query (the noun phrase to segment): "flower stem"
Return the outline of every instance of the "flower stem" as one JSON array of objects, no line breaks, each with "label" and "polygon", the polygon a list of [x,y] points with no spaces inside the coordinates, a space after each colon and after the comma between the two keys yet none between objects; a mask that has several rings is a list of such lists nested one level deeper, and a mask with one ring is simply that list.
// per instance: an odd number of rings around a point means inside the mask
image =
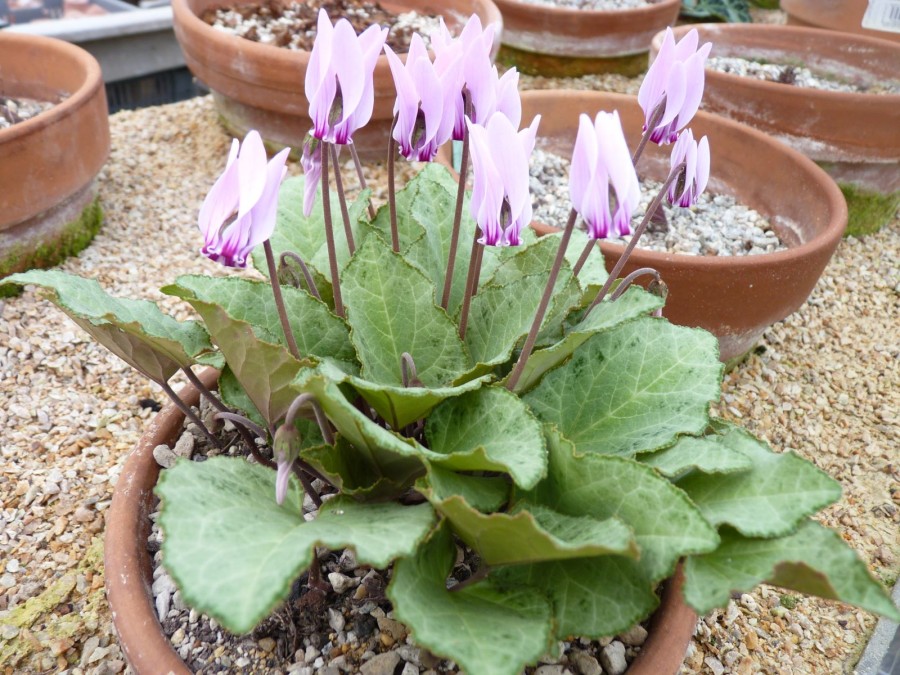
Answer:
[{"label": "flower stem", "polygon": [[461,308],[459,327],[459,334],[461,339],[465,338],[471,301],[476,292],[481,263],[482,259],[483,247],[478,241],[478,229],[475,228],[467,277],[467,281]]},{"label": "flower stem", "polygon": [[637,244],[638,240],[645,230],[653,214],[661,204],[667,190],[685,168],[685,163],[683,162],[672,170],[659,192],[648,207],[643,218],[633,234],[628,244],[596,297],[585,313],[582,320],[586,318],[597,304],[603,301]]},{"label": "flower stem", "polygon": [[336,442],[329,422],[314,396],[309,393],[303,393],[296,397],[290,406],[286,414],[284,424],[289,426],[294,423],[294,419],[303,405],[309,405],[313,411],[324,440],[328,445],[332,445]]},{"label": "flower stem", "polygon": [[320,496],[313,486],[307,475],[295,459],[292,466],[293,471],[300,481],[305,492],[309,495],[316,507],[320,507],[322,504],[322,500]]},{"label": "flower stem", "polygon": [[664,113],[666,104],[666,96],[663,96],[660,102],[654,110],[646,129],[643,134],[638,146],[635,151],[632,157],[632,163],[635,168],[651,136],[653,131],[661,119]]},{"label": "flower stem", "polygon": [[398,119],[398,115],[395,115],[391,126],[388,147],[387,169],[388,175],[388,194],[392,248],[394,252],[399,253],[400,249],[399,236],[397,222],[396,203],[395,180],[395,166],[396,144],[393,135]]},{"label": "flower stem", "polygon": [[342,318],[345,314],[341,295],[338,266],[336,254],[330,200],[328,175],[329,171],[329,152],[322,152],[322,174],[321,178],[322,184],[323,212],[325,224],[326,243],[328,252],[331,280],[336,314]]},{"label": "flower stem", "polygon": [[553,265],[533,322],[518,360],[508,379],[506,386],[510,391],[514,391],[532,351],[552,295],[565,255],[577,217],[577,211],[572,209],[563,233]]},{"label": "flower stem", "polygon": [[306,283],[309,293],[317,299],[321,300],[321,296],[313,278],[307,266],[299,255],[293,252],[287,251],[289,252],[283,252],[280,257],[281,264],[284,265],[286,260],[289,259],[297,263],[300,268]]},{"label": "flower stem", "polygon": [[274,255],[269,239],[263,243],[275,303],[287,344],[289,350],[293,357],[299,360],[300,358],[299,351],[290,326],[277,274]]},{"label": "flower stem", "polygon": [[206,437],[217,449],[223,448],[218,440],[209,430],[198,416],[193,411],[190,406],[184,403],[178,395],[165,381],[157,381],[165,393],[186,417],[197,426]]},{"label": "flower stem", "polygon": [[[352,141],[348,144],[353,159],[361,190],[367,190],[367,183],[364,174],[362,165],[355,147],[355,145]],[[376,216],[376,212],[370,198],[368,205],[368,212],[370,220],[374,220]]]},{"label": "flower stem", "polygon": [[[452,286],[452,282],[457,252],[461,220],[464,200],[468,166],[469,146],[469,135],[468,126],[466,126],[462,142],[461,160],[459,172],[459,179],[457,197],[446,272],[441,303],[441,308],[448,310]],[[470,108],[470,99],[464,91],[465,107]]]},{"label": "flower stem", "polygon": [[577,276],[583,267],[595,245],[597,240],[591,237],[587,242],[577,262],[573,269],[573,276]]},{"label": "flower stem", "polygon": [[611,302],[616,300],[640,277],[646,275],[650,275],[654,277],[657,283],[661,283],[661,278],[658,271],[652,268],[640,268],[627,275],[617,287],[610,297]]},{"label": "flower stem", "polygon": [[351,226],[349,213],[346,202],[346,198],[339,165],[337,149],[335,144],[329,144],[335,177],[335,187],[339,200],[347,244],[351,256],[355,251],[355,244]]}]

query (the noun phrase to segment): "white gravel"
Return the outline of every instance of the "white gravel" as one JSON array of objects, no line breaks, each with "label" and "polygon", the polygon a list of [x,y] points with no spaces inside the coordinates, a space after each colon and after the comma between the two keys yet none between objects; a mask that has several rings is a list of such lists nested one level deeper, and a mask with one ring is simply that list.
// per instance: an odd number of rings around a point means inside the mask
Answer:
[{"label": "white gravel", "polygon": [[600,11],[623,10],[632,9],[649,6],[654,3],[644,0],[522,0],[527,3],[537,5],[561,8]]}]

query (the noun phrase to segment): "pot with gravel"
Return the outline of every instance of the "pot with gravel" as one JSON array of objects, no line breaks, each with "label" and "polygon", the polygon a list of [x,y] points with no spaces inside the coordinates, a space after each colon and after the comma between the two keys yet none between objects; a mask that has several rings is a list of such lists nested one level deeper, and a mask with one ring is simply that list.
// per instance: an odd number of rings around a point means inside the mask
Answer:
[{"label": "pot with gravel", "polygon": [[640,74],[646,67],[645,55],[654,34],[677,21],[681,0],[495,0],[504,21],[503,45],[499,59],[518,68],[522,72],[535,75],[572,77],[593,73],[616,72],[631,76]]},{"label": "pot with gravel", "polygon": [[84,50],[59,40],[11,33],[0,33],[0,205],[0,278],[17,271],[55,265],[67,255],[78,252],[88,244],[100,226],[101,215],[93,180],[107,159],[110,144],[106,100],[100,68],[95,59]]},{"label": "pot with gravel", "polygon": [[[388,52],[398,92],[388,158],[388,203],[375,209],[365,188],[351,202],[334,172],[337,144],[349,144],[361,115],[349,93],[359,65],[338,57],[358,36],[315,42],[338,86],[308,90],[313,109],[339,112],[318,117],[305,148],[306,175],[284,180],[287,148],[268,161],[258,132],[233,145],[226,166],[199,210],[204,256],[227,267],[255,266],[269,281],[231,275],[184,275],[162,290],[189,303],[202,320],[178,322],[155,304],[111,297],[94,281],[52,271],[14,274],[9,283],[36,285],[92,336],[161,387],[191,422],[172,449],[146,436],[141,450],[168,466],[156,483],[162,544],[156,608],[166,618],[175,586],[181,602],[237,636],[265,626],[265,653],[292,659],[275,664],[242,656],[232,665],[253,670],[325,667],[393,672],[401,663],[450,659],[468,674],[515,675],[538,661],[622,673],[645,633],[634,625],[657,610],[659,584],[683,565],[684,585],[672,584],[679,622],[677,646],[646,647],[633,673],[677,672],[695,617],[764,580],[842,600],[896,618],[900,613],[863,564],[838,536],[809,517],[841,495],[837,482],[792,453],[778,453],[740,428],[710,417],[710,404],[720,396],[722,371],[715,338],[705,331],[676,326],[657,315],[665,300],[605,270],[587,242],[627,230],[641,190],[616,111],[581,117],[570,185],[572,205],[563,233],[536,238],[525,227],[532,215],[527,167],[541,119],[520,130],[522,103],[508,76],[492,70],[484,33],[465,33],[436,47],[435,62],[417,39],[405,64]],[[703,88],[692,67],[681,65],[671,78],[650,73],[654,102],[646,139],[661,130],[675,141],[670,170],[639,228],[644,229],[663,198],[694,203],[709,179],[709,137],[695,141],[688,125]],[[474,189],[466,192],[467,160],[459,180],[431,161],[400,191],[393,183],[396,155],[427,162],[459,130],[465,158],[471,152]],[[108,568],[106,576],[144,603],[143,627],[154,622],[139,553],[127,569]],[[128,518],[137,523],[151,477],[121,477],[117,491],[139,498]],[[196,413],[167,383],[180,370],[207,402]],[[219,367],[218,395],[191,368],[199,364]],[[190,658],[194,641],[182,630],[170,639]],[[305,630],[315,661],[298,664]],[[177,422],[170,409],[160,423],[170,435]],[[328,625],[314,645],[307,626]],[[125,646],[130,658],[153,647]],[[581,216],[588,233],[574,229]]]},{"label": "pot with gravel", "polygon": [[[716,46],[707,64],[704,109],[730,117],[772,135],[819,163],[840,185],[849,206],[848,233],[857,236],[874,231],[892,219],[900,204],[900,83],[894,64],[900,62],[900,45],[861,35],[843,34],[836,40],[834,31],[786,26],[704,24],[695,27],[705,39],[712,40]],[[654,38],[651,54],[656,54],[662,43],[662,33]],[[675,36],[685,35],[686,27],[675,29]]]},{"label": "pot with gravel", "polygon": [[[316,17],[320,6],[336,17],[343,15],[349,17],[357,29],[376,24],[389,28],[388,43],[397,53],[406,53],[411,35],[417,31],[427,35],[438,28],[439,18],[443,18],[451,32],[459,32],[466,17],[476,13],[484,26],[493,25],[498,37],[502,29],[501,15],[491,0],[398,0],[381,4],[366,0],[321,0],[309,3],[286,3],[268,2],[227,4],[224,0],[173,0],[174,30],[191,72],[211,89],[221,121],[234,136],[241,137],[251,129],[259,130],[269,147],[300,147],[311,124],[308,103],[301,89],[309,63],[311,44],[316,35]],[[371,122],[357,135],[355,144],[361,157],[381,160],[390,129],[395,92],[386,57],[378,56],[374,81],[374,108]]]}]

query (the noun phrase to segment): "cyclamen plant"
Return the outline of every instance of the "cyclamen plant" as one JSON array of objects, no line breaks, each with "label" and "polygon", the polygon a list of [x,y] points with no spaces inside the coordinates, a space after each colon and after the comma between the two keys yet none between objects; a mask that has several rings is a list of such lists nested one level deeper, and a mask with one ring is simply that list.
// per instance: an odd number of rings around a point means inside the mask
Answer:
[{"label": "cyclamen plant", "polygon": [[[665,298],[630,284],[635,275],[606,274],[595,240],[630,232],[640,190],[635,168],[646,142],[673,143],[670,174],[633,234],[631,249],[662,200],[688,207],[705,188],[710,173],[709,142],[686,129],[702,95],[702,63],[710,46],[698,47],[695,32],[663,49],[641,88],[646,133],[631,157],[616,111],[581,117],[571,165],[571,214],[561,233],[536,239],[526,227],[531,217],[527,164],[541,120],[523,128],[514,70],[500,77],[488,58],[493,32],[473,19],[455,40],[443,29],[433,39],[434,61],[416,38],[404,66],[386,49],[399,94],[389,156],[431,161],[440,145],[455,137],[465,145],[460,181],[441,165],[429,162],[402,190],[390,189],[389,203],[375,209],[365,188],[350,202],[338,178],[337,151],[371,115],[373,65],[385,33],[375,26],[358,37],[343,19],[333,25],[323,12],[305,84],[314,126],[304,152],[305,176],[284,179],[285,151],[268,161],[256,131],[232,147],[226,168],[199,211],[204,256],[229,267],[255,266],[269,281],[186,275],[162,290],[189,302],[203,321],[176,322],[151,303],[108,297],[94,281],[45,270],[13,275],[6,282],[44,286],[52,300],[93,336],[179,401],[166,382],[180,370],[242,431],[250,458],[218,456],[201,463],[180,461],[159,480],[165,563],[187,603],[238,634],[249,631],[287,597],[295,580],[308,568],[307,586],[321,586],[316,548],[353,549],[360,563],[393,570],[386,596],[419,643],[472,673],[515,674],[565,637],[615,635],[650,615],[658,605],[657,585],[684,564],[684,600],[702,615],[762,581],[837,599],[898,619],[898,611],[852,549],[810,517],[841,496],[837,482],[791,452],[778,453],[742,429],[710,417],[709,406],[719,398],[722,372],[715,338],[704,331],[674,326],[658,315]],[[457,541],[480,566],[465,582],[450,578]],[[190,368],[198,364],[220,367],[219,396],[205,389]],[[474,183],[471,195],[464,188],[470,153]]]}]

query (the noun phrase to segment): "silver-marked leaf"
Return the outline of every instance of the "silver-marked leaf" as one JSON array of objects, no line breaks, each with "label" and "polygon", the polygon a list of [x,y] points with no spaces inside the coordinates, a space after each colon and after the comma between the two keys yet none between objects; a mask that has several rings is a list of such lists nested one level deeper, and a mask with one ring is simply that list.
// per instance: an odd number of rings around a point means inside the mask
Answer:
[{"label": "silver-marked leaf", "polygon": [[591,336],[566,363],[547,373],[536,387],[523,398],[541,420],[552,423],[583,452],[627,456],[668,447],[680,434],[700,434],[708,424],[708,405],[719,397],[722,367],[717,358],[717,342],[714,336],[702,330],[675,326],[662,319],[643,317]]},{"label": "silver-marked leaf", "polygon": [[409,627],[417,643],[438,655],[455,660],[469,675],[518,675],[525,665],[535,662],[548,648],[551,630],[551,616],[549,604],[542,594],[531,589],[498,590],[485,580],[455,592],[446,590],[445,579],[454,561],[455,549],[448,527],[444,526],[439,529],[414,557],[403,559],[397,563],[387,593],[394,606],[395,616]]},{"label": "silver-marked leaf", "polygon": [[442,309],[434,304],[434,287],[431,281],[377,238],[372,236],[358,250],[342,275],[342,290],[347,309],[347,317],[352,329],[351,338],[362,364],[362,377],[381,384],[402,385],[401,356],[405,352],[413,356],[419,380],[427,387],[445,386],[469,369],[469,358],[464,345],[458,335],[456,326]]},{"label": "silver-marked leaf", "polygon": [[650,468],[628,458],[594,454],[578,455],[578,449],[552,429],[548,427],[547,435],[550,452],[549,476],[531,493],[524,496],[526,500],[542,504],[561,513],[573,516],[588,516],[596,519],[619,518],[632,529],[640,549],[639,565],[652,583],[672,574],[678,558],[687,554],[713,551],[719,543],[717,533],[683,492]]},{"label": "silver-marked leaf", "polygon": [[769,539],[748,538],[729,528],[722,530],[722,542],[718,549],[708,554],[689,557],[685,565],[684,599],[701,614],[726,604],[732,592],[748,592],[760,583],[765,582],[825,598],[839,600],[900,621],[900,611],[892,602],[888,594],[871,576],[865,563],[836,533],[812,521],[805,521],[795,532],[784,537]]},{"label": "silver-marked leaf", "polygon": [[[456,470],[498,470],[508,472],[519,487],[531,488],[546,474],[547,460],[546,444],[541,426],[521,400],[504,388],[484,387],[447,400],[433,410],[426,423],[425,431],[433,462]],[[480,449],[482,453],[472,454]]]},{"label": "silver-marked leaf", "polygon": [[[211,278],[205,276],[185,275],[178,277],[175,284],[162,288],[163,292],[180,297],[189,302],[197,300],[210,304],[218,304],[230,317],[250,324],[261,340],[287,345],[270,284],[236,277]],[[356,355],[349,338],[349,328],[344,321],[332,313],[326,304],[304,291],[283,285],[281,291],[290,326],[301,356],[310,356],[319,359],[331,358],[352,374],[356,368]]]},{"label": "silver-marked leaf", "polygon": [[504,568],[497,575],[502,587],[533,587],[545,593],[553,603],[556,639],[565,639],[574,635],[595,638],[612,635],[624,631],[649,616],[659,602],[652,583],[638,563],[622,556],[607,555],[598,557],[561,560]]},{"label": "silver-marked leaf", "polygon": [[[321,190],[317,190],[315,203],[309,217],[304,217],[303,210],[305,176],[287,178],[282,184],[279,193],[277,213],[277,223],[270,241],[277,261],[282,252],[292,252],[300,256],[311,269],[316,283],[323,298],[331,298],[331,280],[323,214]],[[336,192],[332,190],[330,202],[336,253],[339,269],[343,269],[350,257],[339,201]],[[365,240],[368,229],[365,225],[366,211],[371,192],[367,190],[361,192],[355,200],[347,202],[351,226],[357,248]],[[252,255],[253,265],[264,275],[268,277],[268,270],[264,250],[257,246]]]},{"label": "silver-marked leaf", "polygon": [[663,306],[663,300],[633,286],[614,302],[604,302],[597,307],[583,320],[567,331],[562,340],[543,349],[536,349],[529,359],[515,388],[515,392],[524,392],[534,386],[545,373],[568,359],[577,349],[593,335],[610,329],[633,319],[646,315]]},{"label": "silver-marked leaf", "polygon": [[761,441],[739,428],[733,428],[720,438],[721,443],[747,457],[753,463],[750,471],[726,475],[715,475],[696,473],[686,476],[677,483],[691,498],[710,522],[717,525],[727,523],[746,536],[757,537],[776,537],[788,534],[805,518],[839,499],[841,495],[841,488],[839,483],[809,462],[792,453],[775,454]]},{"label": "silver-marked leaf", "polygon": [[213,349],[208,336],[202,325],[195,321],[180,322],[165,314],[153,302],[114,297],[106,293],[96,280],[83,278],[56,270],[33,270],[4,277],[1,283],[32,284],[42,287],[46,292],[46,297],[64,312],[99,343],[137,370],[156,382],[163,383],[182,367],[188,367],[196,362],[198,356],[212,353]]},{"label": "silver-marked leaf", "polygon": [[574,517],[558,513],[542,505],[520,502],[515,512],[485,514],[471,506],[461,497],[455,495],[441,496],[427,492],[433,506],[452,524],[455,533],[470,547],[478,553],[484,563],[492,566],[527,563],[614,554],[637,558],[638,548],[630,529],[620,520],[615,518],[597,519],[586,516]]},{"label": "silver-marked leaf", "polygon": [[699,471],[705,474],[728,474],[748,471],[753,468],[753,460],[731,444],[722,435],[710,434],[702,437],[685,436],[678,439],[676,443],[668,448],[653,453],[641,455],[640,462],[653,467],[668,478],[677,478],[693,470]]},{"label": "silver-marked leaf", "polygon": [[294,480],[281,507],[275,501],[275,471],[231,457],[215,457],[201,463],[180,461],[162,474],[156,490],[162,501],[160,523],[165,535],[163,546],[166,567],[181,589],[188,604],[212,616],[234,633],[247,633],[288,595],[293,581],[312,560],[314,545],[336,550],[352,546],[360,563],[384,568],[397,557],[411,555],[433,526],[435,516],[429,504],[407,507],[394,503],[360,503],[342,496],[326,502],[314,521],[305,521],[302,514],[302,492]]}]

